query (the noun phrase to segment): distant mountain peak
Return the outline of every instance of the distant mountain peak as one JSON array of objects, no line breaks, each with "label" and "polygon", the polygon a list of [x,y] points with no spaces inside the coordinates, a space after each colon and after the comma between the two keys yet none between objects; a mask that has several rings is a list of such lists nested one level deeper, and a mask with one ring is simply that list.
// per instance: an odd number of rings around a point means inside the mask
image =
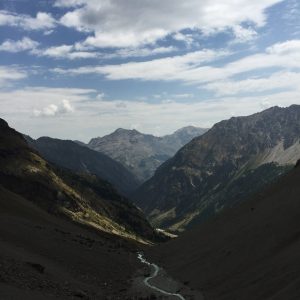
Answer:
[{"label": "distant mountain peak", "polygon": [[191,126],[189,126],[177,131],[170,135],[159,137],[149,134],[145,134],[140,132],[135,129],[127,129],[119,128],[112,133],[101,138],[94,138],[89,142],[88,147],[92,149],[103,153],[118,161],[126,167],[142,181],[144,181],[152,176],[159,165],[171,157],[183,146],[193,138],[202,134],[207,130]]},{"label": "distant mountain peak", "polygon": [[126,132],[126,133],[130,132],[134,132],[141,133],[139,132],[135,129],[129,129],[121,128],[117,128],[115,131],[115,133],[119,133]]},{"label": "distant mountain peak", "polygon": [[109,135],[126,135],[130,136],[137,135],[144,135],[135,129],[129,129],[119,128],[117,129],[112,133]]}]

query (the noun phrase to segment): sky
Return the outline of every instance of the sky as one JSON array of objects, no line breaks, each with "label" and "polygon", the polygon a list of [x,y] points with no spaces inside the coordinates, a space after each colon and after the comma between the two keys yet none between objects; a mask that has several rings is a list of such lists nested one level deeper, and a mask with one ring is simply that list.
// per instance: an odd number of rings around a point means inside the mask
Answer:
[{"label": "sky", "polygon": [[210,127],[215,123],[233,116],[248,115],[276,105],[284,107],[300,103],[300,1],[294,0],[125,0],[0,0],[0,117],[6,120],[14,128],[35,138],[42,136],[81,140],[87,142],[90,138],[105,135],[121,127],[161,136],[188,125]]}]

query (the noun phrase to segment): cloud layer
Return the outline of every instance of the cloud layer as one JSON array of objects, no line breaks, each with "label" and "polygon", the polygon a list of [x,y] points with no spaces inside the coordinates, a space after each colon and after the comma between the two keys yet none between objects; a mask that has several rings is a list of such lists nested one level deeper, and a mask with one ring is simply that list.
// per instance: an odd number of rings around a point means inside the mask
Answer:
[{"label": "cloud layer", "polygon": [[[188,0],[184,1],[178,0],[146,0],[142,1],[130,0],[125,1],[121,0],[106,0],[102,1],[94,0],[66,0],[64,1],[56,1],[56,6],[75,7],[72,11],[67,12],[61,19],[60,23],[68,27],[72,27],[80,31],[90,32],[94,34],[88,37],[83,44],[86,46],[103,48],[108,47],[136,47],[148,44],[152,44],[165,37],[173,33],[177,33],[185,29],[199,30],[205,34],[211,34],[215,32],[227,30],[231,29],[238,39],[244,40],[248,40],[256,36],[255,27],[264,26],[266,19],[265,9],[270,6],[282,1],[280,0],[242,0],[238,1],[234,0]],[[252,24],[242,27],[241,23],[245,23]]]},{"label": "cloud layer", "polygon": [[[45,135],[68,139],[76,139],[87,141],[92,137],[108,134],[120,126],[130,129],[134,128],[142,132],[160,135],[167,134],[183,126],[190,125],[209,127],[218,121],[238,115],[248,115],[275,105],[286,106],[296,103],[300,105],[300,91],[278,93],[272,97],[260,96],[228,97],[220,99],[212,98],[206,101],[196,101],[192,103],[176,101],[176,95],[161,95],[160,103],[151,103],[140,100],[131,101],[123,100],[107,101],[103,95],[97,99],[97,91],[86,89],[61,89],[41,87],[35,88],[18,89],[13,91],[0,92],[0,111],[9,118],[10,124],[26,133],[30,133],[34,137]],[[61,99],[68,99],[66,102]]]},{"label": "cloud layer", "polygon": [[[125,64],[98,66],[91,66],[74,69],[56,69],[53,71],[63,74],[77,75],[84,74],[100,74],[111,80],[118,80],[131,79],[147,81],[180,81],[186,83],[198,85],[200,87],[214,92],[218,95],[231,95],[243,92],[258,92],[270,90],[278,88],[293,88],[298,87],[298,82],[300,74],[300,40],[292,40],[281,43],[277,43],[267,48],[264,52],[251,55],[225,64],[219,67],[214,67],[209,64],[231,54],[230,52],[224,51],[203,50],[189,53],[184,55],[165,58],[156,59],[144,62],[130,62]],[[248,79],[234,79],[235,76],[249,72],[255,72],[269,68],[277,69],[281,69],[281,72],[272,72],[271,75],[250,75]]]}]

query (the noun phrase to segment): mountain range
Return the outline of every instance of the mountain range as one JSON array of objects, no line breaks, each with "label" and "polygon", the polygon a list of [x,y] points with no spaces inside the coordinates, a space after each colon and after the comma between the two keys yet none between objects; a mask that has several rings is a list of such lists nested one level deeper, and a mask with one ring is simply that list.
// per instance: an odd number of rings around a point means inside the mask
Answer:
[{"label": "mountain range", "polygon": [[151,177],[159,166],[174,155],[179,149],[194,138],[203,134],[207,129],[188,126],[178,130],[172,134],[161,137],[157,137],[149,134],[145,134],[141,133],[136,130],[128,130],[120,128],[110,134],[103,137],[94,138],[86,145],[90,148],[106,155],[119,162],[137,177],[140,182],[143,182]]},{"label": "mountain range", "polygon": [[300,106],[293,105],[287,108],[274,107],[247,117],[235,117],[218,123],[203,135],[194,139],[178,151],[175,156],[160,166],[153,177],[143,184],[137,191],[134,196],[137,205],[144,210],[154,225],[176,231],[181,231],[203,221],[220,212],[223,208],[234,205],[248,197],[262,187],[287,171],[300,157]]}]

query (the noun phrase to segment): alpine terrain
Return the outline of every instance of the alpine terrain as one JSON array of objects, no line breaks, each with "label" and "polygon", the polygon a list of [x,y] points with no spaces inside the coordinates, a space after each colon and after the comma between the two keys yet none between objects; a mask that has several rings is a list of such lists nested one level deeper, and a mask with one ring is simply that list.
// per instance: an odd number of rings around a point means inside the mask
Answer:
[{"label": "alpine terrain", "polygon": [[288,170],[291,165],[295,164],[300,154],[300,106],[293,105],[287,108],[274,107],[247,117],[236,117],[218,123],[205,134],[193,140],[177,152],[175,156],[159,167],[154,176],[140,187],[135,194],[136,203],[143,209],[154,225],[177,231],[183,230],[210,217],[219,212],[225,207],[231,206],[247,197],[263,186]]},{"label": "alpine terrain", "polygon": [[196,137],[201,135],[208,130],[206,129],[189,126],[178,130],[172,134],[161,137],[157,137],[149,134],[145,134],[141,133],[136,130],[128,130],[119,128],[111,134],[101,137],[92,139],[88,144],[88,147],[94,150],[98,151],[107,155],[119,162],[129,170],[142,182],[150,178],[161,164],[171,157],[184,145]]}]

